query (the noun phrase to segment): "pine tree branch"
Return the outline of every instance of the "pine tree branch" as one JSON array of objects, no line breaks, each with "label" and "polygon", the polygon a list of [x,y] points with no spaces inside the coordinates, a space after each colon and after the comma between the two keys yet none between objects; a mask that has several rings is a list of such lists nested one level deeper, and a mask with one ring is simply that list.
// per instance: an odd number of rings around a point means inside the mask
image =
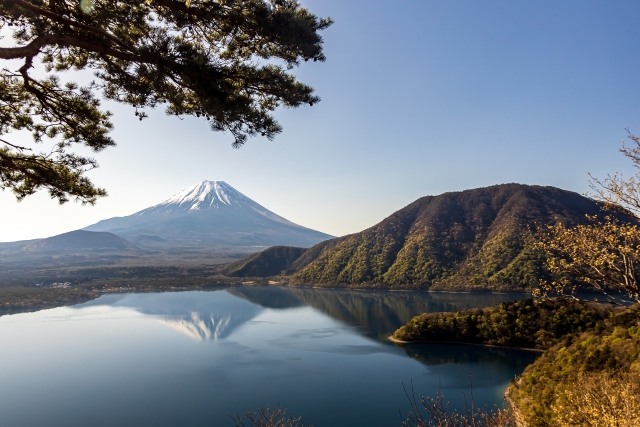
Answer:
[{"label": "pine tree branch", "polygon": [[198,8],[193,8],[188,6],[184,3],[178,1],[172,0],[153,0],[153,3],[159,5],[166,7],[174,11],[176,11],[190,15],[202,17],[209,17],[213,14],[211,12],[206,10],[202,10]]},{"label": "pine tree branch", "polygon": [[29,56],[34,56],[38,54],[41,48],[47,45],[54,44],[55,36],[39,36],[27,45],[18,47],[4,48],[0,47],[0,59],[12,59],[25,58]]},{"label": "pine tree branch", "polygon": [[53,12],[34,5],[24,0],[4,0],[6,1],[38,14],[42,15],[57,22],[96,33],[105,37],[115,43],[132,51],[136,49],[111,34],[101,29],[78,22],[59,15]]},{"label": "pine tree branch", "polygon": [[12,144],[5,140],[0,138],[0,142],[1,142],[9,146],[21,151],[32,151],[32,149],[30,148],[19,146]]},{"label": "pine tree branch", "polygon": [[158,62],[135,55],[119,51],[103,45],[92,43],[82,39],[68,36],[56,35],[47,35],[45,36],[39,36],[26,46],[15,47],[11,48],[0,48],[0,59],[14,59],[34,57],[38,54],[43,47],[54,45],[65,47],[78,47],[98,54],[111,56],[121,60],[146,63],[153,63]]}]

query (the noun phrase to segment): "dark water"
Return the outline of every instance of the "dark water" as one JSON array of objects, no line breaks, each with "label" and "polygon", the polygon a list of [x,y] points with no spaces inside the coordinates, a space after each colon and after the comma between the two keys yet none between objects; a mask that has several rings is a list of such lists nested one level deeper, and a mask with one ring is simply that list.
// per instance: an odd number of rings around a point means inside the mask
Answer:
[{"label": "dark water", "polygon": [[412,382],[417,393],[434,396],[439,389],[455,407],[463,407],[463,390],[469,391],[469,376],[471,372],[476,405],[501,405],[504,390],[509,381],[538,355],[532,352],[461,345],[418,345],[398,346],[381,340],[414,315],[426,311],[443,311],[490,305],[524,296],[485,294],[434,294],[415,292],[374,292],[266,287],[240,287],[203,292],[107,295],[86,304],[0,317],[0,426],[96,427],[103,426],[235,426],[228,416],[253,411],[262,405],[282,405],[292,415],[301,416],[304,424],[318,427],[339,426],[400,426],[399,410],[406,414],[408,406],[401,384]]}]

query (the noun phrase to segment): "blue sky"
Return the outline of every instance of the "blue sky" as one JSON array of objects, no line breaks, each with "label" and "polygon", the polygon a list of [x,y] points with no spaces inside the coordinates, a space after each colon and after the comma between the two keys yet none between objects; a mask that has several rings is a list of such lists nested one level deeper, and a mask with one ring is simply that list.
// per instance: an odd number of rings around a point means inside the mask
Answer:
[{"label": "blue sky", "polygon": [[161,109],[150,112],[150,119],[138,122],[129,107],[106,104],[114,113],[114,137],[119,145],[95,156],[102,167],[90,174],[95,183],[108,189],[110,196],[92,207],[70,203],[61,207],[42,193],[17,204],[10,192],[0,193],[0,241],[45,237],[82,227],[107,217],[127,215],[156,203],[203,179],[223,180],[271,210],[299,224],[337,235],[356,232],[372,225],[421,196],[511,182],[554,186],[582,193],[588,189],[588,171],[599,177],[617,171],[634,172],[618,151],[627,128],[640,134],[640,3],[635,1],[369,1],[305,0],[301,3],[319,16],[331,16],[336,23],[324,32],[326,63],[307,63],[294,71],[300,80],[313,86],[323,101],[315,106],[276,112],[285,131],[273,141],[254,137],[240,150],[231,149],[232,136],[210,131],[203,120],[166,117]]}]

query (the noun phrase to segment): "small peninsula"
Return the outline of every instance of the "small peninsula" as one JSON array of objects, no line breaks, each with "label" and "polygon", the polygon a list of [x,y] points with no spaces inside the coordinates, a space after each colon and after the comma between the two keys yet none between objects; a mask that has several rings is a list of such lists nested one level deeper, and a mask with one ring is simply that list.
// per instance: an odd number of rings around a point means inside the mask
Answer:
[{"label": "small peninsula", "polygon": [[[509,385],[506,396],[521,424],[530,427],[549,427],[557,425],[563,414],[565,402],[575,384],[580,383],[582,391],[586,393],[592,385],[595,391],[609,387],[613,390],[611,398],[635,390],[640,391],[640,305],[615,308],[591,302],[558,299],[537,302],[531,299],[501,304],[489,308],[465,310],[445,313],[427,313],[416,316],[392,335],[394,341],[423,343],[436,342],[454,342],[544,350],[543,354]],[[577,414],[576,419],[584,415]]]}]

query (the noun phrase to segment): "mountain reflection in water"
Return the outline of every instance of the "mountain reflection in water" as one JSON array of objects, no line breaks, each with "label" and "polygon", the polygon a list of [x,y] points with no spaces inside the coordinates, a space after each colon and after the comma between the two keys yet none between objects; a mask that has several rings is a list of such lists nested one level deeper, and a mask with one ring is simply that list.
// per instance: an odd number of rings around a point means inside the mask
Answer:
[{"label": "mountain reflection in water", "polygon": [[227,292],[216,292],[215,296],[208,292],[180,292],[174,293],[140,294],[128,294],[124,297],[120,295],[109,295],[101,298],[91,303],[83,304],[83,306],[108,302],[113,306],[134,308],[138,312],[156,317],[162,323],[192,338],[202,340],[215,340],[227,337],[237,328],[256,317],[264,308],[251,302],[236,297]]},{"label": "mountain reflection in water", "polygon": [[399,424],[398,409],[406,413],[408,406],[401,384],[414,384],[416,392],[433,397],[440,390],[457,410],[464,410],[463,390],[469,390],[471,371],[476,405],[502,405],[502,394],[508,382],[538,355],[532,352],[475,346],[432,344],[398,346],[383,339],[414,315],[424,311],[438,311],[490,305],[522,295],[431,294],[424,292],[371,292],[304,288],[246,287],[217,287],[208,291],[104,295],[90,303],[0,317],[0,367],[0,404],[1,424],[14,427],[46,426],[51,427],[137,427],[143,425],[166,427],[234,426],[228,416],[250,411],[262,405],[283,405],[292,416],[302,416],[303,423],[320,427],[347,425],[354,427],[386,427]]},{"label": "mountain reflection in water", "polygon": [[[216,298],[206,298],[207,292],[169,294],[165,293],[146,295],[142,298],[137,294],[130,294],[124,299],[115,295],[108,295],[114,305],[131,307],[142,313],[155,316],[163,323],[195,339],[214,340],[228,336],[238,327],[254,318],[265,309],[282,310],[309,306],[347,325],[359,328],[365,335],[374,338],[385,338],[416,315],[426,312],[442,312],[489,306],[500,302],[526,298],[526,294],[492,294],[448,293],[373,291],[266,286],[241,286],[215,289],[226,291],[216,293]],[[105,301],[103,296],[99,301]]]},{"label": "mountain reflection in water", "polygon": [[205,340],[210,339],[217,339],[222,338],[224,333],[229,331],[228,328],[231,322],[231,316],[220,317],[216,318],[212,313],[208,318],[200,318],[200,313],[191,311],[190,318],[167,318],[161,319],[161,322],[184,334],[193,338]]},{"label": "mountain reflection in water", "polygon": [[[143,294],[128,294],[126,298],[116,295],[101,297],[102,303],[108,302],[114,306],[130,307],[141,313],[156,317],[160,322],[185,335],[198,340],[217,340],[226,338],[242,325],[252,320],[266,309],[283,310],[309,306],[349,326],[358,328],[364,336],[389,344],[382,347],[377,344],[367,345],[343,345],[323,348],[321,352],[359,355],[383,352],[397,354],[403,353],[427,366],[452,364],[461,365],[472,363],[498,363],[502,365],[517,367],[530,363],[535,354],[525,351],[468,345],[440,344],[412,344],[397,346],[387,341],[386,337],[417,314],[428,312],[442,312],[489,306],[501,302],[524,298],[527,294],[511,294],[431,293],[422,291],[406,292],[266,286],[236,286],[215,288],[215,297],[208,291],[198,292]],[[308,338],[322,338],[336,334],[335,330],[298,331],[289,336],[290,340],[295,340],[304,336]],[[293,341],[282,341],[279,345],[286,347]],[[482,381],[491,383],[491,378],[487,377]]]},{"label": "mountain reflection in water", "polygon": [[228,292],[266,308],[284,309],[308,305],[333,318],[349,325],[361,328],[365,334],[375,337],[389,335],[416,315],[427,312],[443,312],[489,306],[502,302],[526,298],[528,294],[457,293],[433,293],[422,291],[386,291],[306,288],[302,287],[237,287],[227,289]]}]

